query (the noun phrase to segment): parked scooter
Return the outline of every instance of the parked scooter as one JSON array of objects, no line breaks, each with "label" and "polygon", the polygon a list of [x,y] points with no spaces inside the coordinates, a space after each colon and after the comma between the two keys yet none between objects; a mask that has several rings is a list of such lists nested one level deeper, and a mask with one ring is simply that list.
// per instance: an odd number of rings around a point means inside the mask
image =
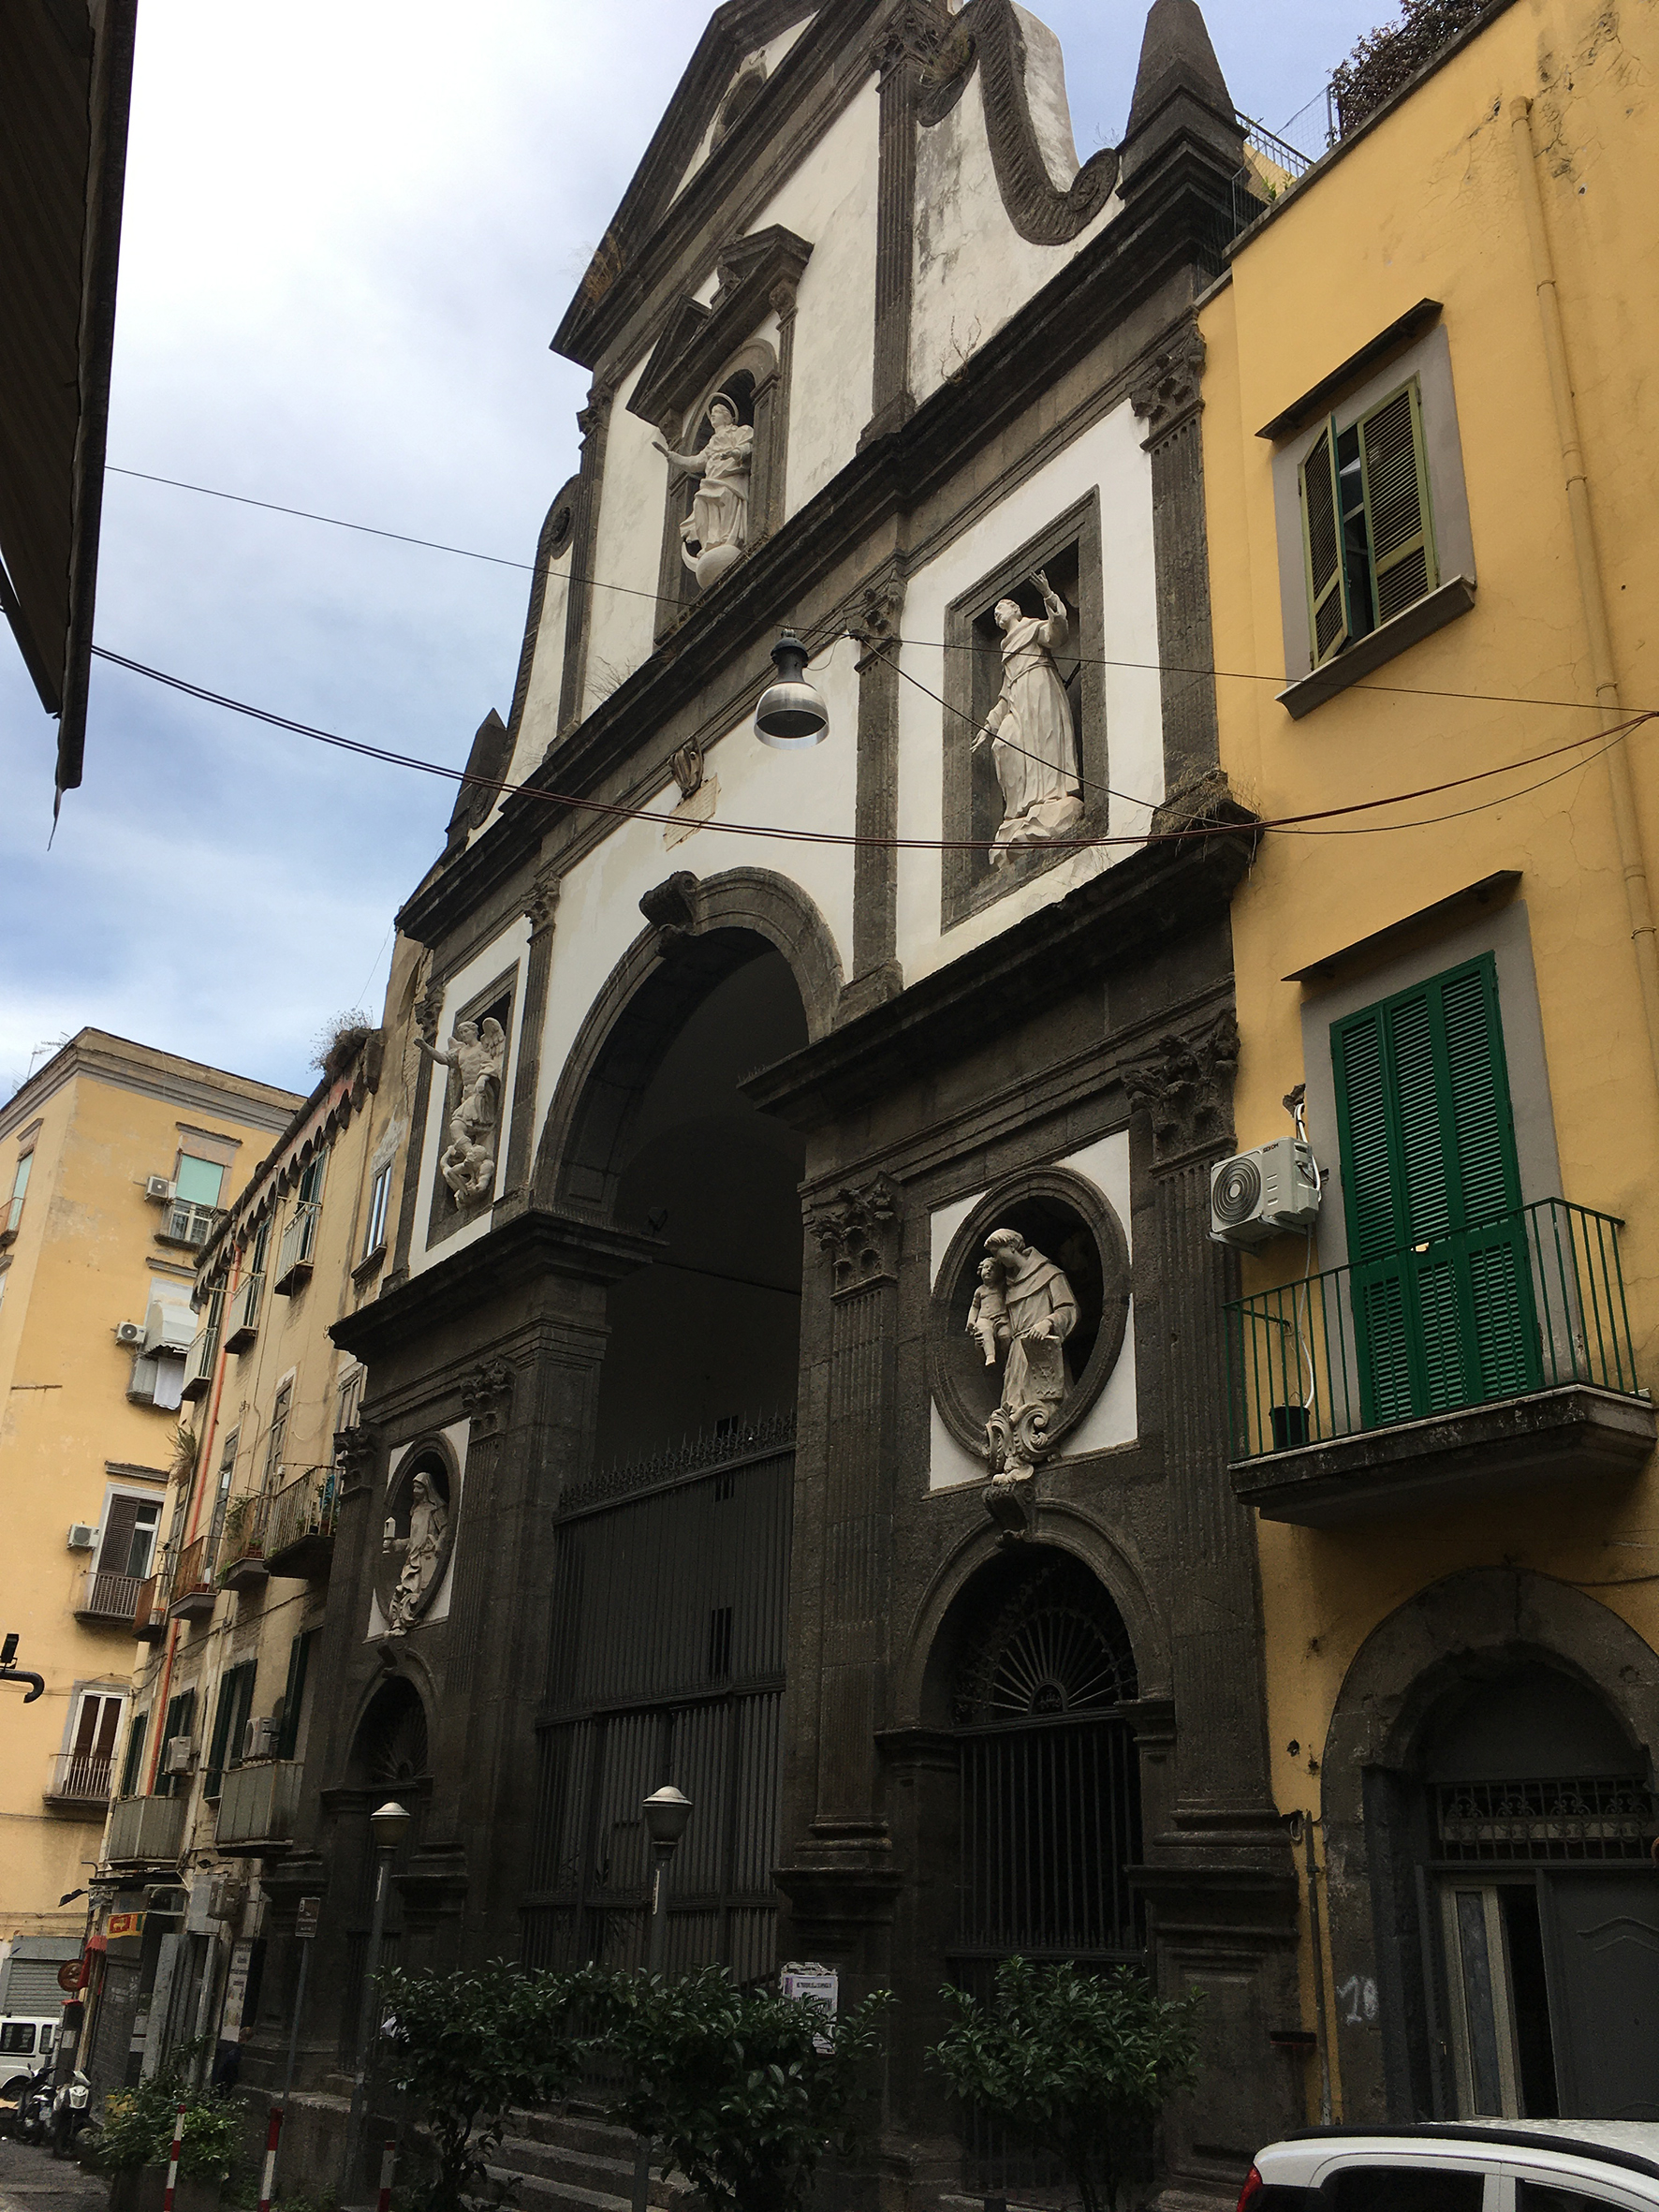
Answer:
[{"label": "parked scooter", "polygon": [[14,2132],[19,2141],[28,2144],[43,2144],[47,2139],[54,2098],[52,2077],[54,2065],[50,2061],[33,2074],[18,2101]]},{"label": "parked scooter", "polygon": [[49,2126],[53,2158],[72,2156],[76,2136],[94,2123],[95,2116],[92,2111],[90,2084],[85,2073],[77,2069],[67,2081],[55,2089]]}]

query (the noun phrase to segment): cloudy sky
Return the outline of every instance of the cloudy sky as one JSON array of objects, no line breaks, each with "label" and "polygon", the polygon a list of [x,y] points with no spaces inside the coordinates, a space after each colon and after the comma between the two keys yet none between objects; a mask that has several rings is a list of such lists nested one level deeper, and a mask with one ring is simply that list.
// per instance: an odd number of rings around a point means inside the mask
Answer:
[{"label": "cloudy sky", "polygon": [[[141,0],[108,458],[111,464],[530,561],[546,503],[574,466],[584,375],[548,351],[551,335],[710,15],[707,0],[288,0],[273,10],[205,0]],[[435,856],[454,788],[409,772],[368,764],[95,666],[82,789],[69,795],[49,852],[53,734],[7,638],[0,639],[0,1098],[56,1042],[87,1023],[303,1091],[315,1038],[338,1010],[381,1008],[392,912]],[[313,724],[458,766],[484,713],[510,702],[528,578],[518,570],[392,544],[111,474],[105,499],[96,641],[115,652]],[[1391,13],[1384,0],[1206,0],[1211,31],[1240,109],[1314,151],[1322,141],[1324,80],[1358,37]],[[1141,0],[1048,0],[1038,10],[1062,37],[1079,153],[1122,136],[1144,14]]]}]

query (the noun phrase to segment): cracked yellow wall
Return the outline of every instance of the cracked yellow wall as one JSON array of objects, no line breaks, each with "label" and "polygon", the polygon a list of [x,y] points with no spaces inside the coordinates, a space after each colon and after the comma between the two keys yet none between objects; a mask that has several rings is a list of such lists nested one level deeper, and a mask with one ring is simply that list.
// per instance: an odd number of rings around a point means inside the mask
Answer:
[{"label": "cracked yellow wall", "polygon": [[[1239,793],[1267,818],[1349,805],[1562,748],[1596,722],[1569,703],[1593,700],[1591,661],[1508,108],[1518,95],[1532,98],[1538,173],[1581,424],[1618,676],[1626,712],[1659,704],[1659,304],[1651,242],[1659,196],[1659,7],[1647,0],[1601,7],[1517,0],[1285,204],[1236,255],[1232,276],[1201,311],[1208,353],[1202,418],[1223,761]],[[1289,1133],[1281,1098],[1303,1076],[1302,987],[1281,979],[1500,869],[1522,871],[1565,1199],[1624,1217],[1622,1248],[1641,1382],[1659,1384],[1659,1113],[1613,825],[1608,769],[1592,746],[1380,817],[1452,818],[1386,833],[1269,835],[1234,907],[1241,1049],[1236,1107],[1241,1146]],[[1475,609],[1376,671],[1373,690],[1347,690],[1296,722],[1275,701],[1285,657],[1267,422],[1422,299],[1444,302],[1478,578]],[[1453,1511],[1400,1512],[1329,1532],[1259,1522],[1275,1788],[1281,1810],[1318,1806],[1318,1760],[1342,1679],[1368,1633],[1414,1593],[1463,1567],[1514,1564],[1571,1581],[1659,1643],[1659,1495],[1651,1467],[1636,1483],[1535,1492]],[[1629,740],[1643,843],[1659,885],[1659,723]],[[1244,1267],[1247,1290],[1301,1272],[1301,1241],[1283,1238]],[[1313,1131],[1329,1158],[1335,1131]]]}]

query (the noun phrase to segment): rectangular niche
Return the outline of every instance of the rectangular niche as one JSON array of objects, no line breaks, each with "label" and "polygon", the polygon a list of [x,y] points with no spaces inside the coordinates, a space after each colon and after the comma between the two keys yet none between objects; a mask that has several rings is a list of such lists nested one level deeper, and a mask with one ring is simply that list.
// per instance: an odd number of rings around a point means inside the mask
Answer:
[{"label": "rectangular niche", "polygon": [[[494,1141],[497,1182],[507,1140],[511,1100],[510,1084],[514,1056],[513,1010],[519,968],[514,965],[455,1010],[439,1038],[440,1049],[447,1049],[456,1028],[463,1022],[482,1023],[492,1018],[500,1023],[507,1042]],[[456,1204],[438,1165],[448,1143],[448,1102],[454,1079],[451,1071],[433,1065],[433,1087],[441,1081],[446,1088],[429,1190],[429,1224],[425,1246],[429,1251],[444,1243],[458,1229],[487,1214],[493,1202],[494,1188],[477,1201]]]},{"label": "rectangular niche", "polygon": [[[1031,615],[1042,614],[1041,597],[1029,579],[1040,568],[1066,607],[1070,635],[1056,661],[1071,704],[1084,804],[1082,818],[1067,837],[1072,840],[1108,832],[1108,746],[1106,724],[1101,535],[1098,490],[1093,491],[1010,554],[948,606],[946,614],[943,823],[946,841],[974,840],[989,847],[1004,816],[1003,797],[989,744],[975,754],[971,744],[999,695],[1002,683],[1001,636],[992,615],[999,599],[1012,597]],[[943,855],[942,927],[947,930],[1077,851],[1070,841],[1052,849],[1031,848],[997,868],[986,849],[946,851]]]}]

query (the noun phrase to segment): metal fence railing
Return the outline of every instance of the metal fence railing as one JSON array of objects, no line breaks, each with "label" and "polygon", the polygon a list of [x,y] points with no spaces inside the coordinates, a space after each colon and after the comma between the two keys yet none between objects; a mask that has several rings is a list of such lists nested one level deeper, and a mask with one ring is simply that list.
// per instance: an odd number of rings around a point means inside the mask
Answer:
[{"label": "metal fence railing", "polygon": [[273,1289],[279,1294],[286,1294],[309,1277],[313,1262],[320,1209],[319,1201],[301,1201],[283,1234]]},{"label": "metal fence railing", "polygon": [[1549,1198],[1468,1231],[1358,1263],[1320,1272],[1231,1303],[1226,1307],[1230,1442],[1234,1462],[1577,1381],[1627,1396],[1638,1394],[1616,1217]]},{"label": "metal fence railing", "polygon": [[240,1352],[255,1341],[265,1278],[262,1271],[246,1275],[229,1301],[225,1319],[225,1344],[228,1351]]},{"label": "metal fence railing", "polygon": [[174,1607],[188,1603],[211,1612],[215,1594],[213,1580],[213,1563],[208,1555],[208,1538],[204,1535],[186,1547],[181,1555],[172,1580],[170,1601]]},{"label": "metal fence railing", "polygon": [[332,1467],[310,1472],[286,1484],[270,1499],[264,1510],[264,1548],[268,1560],[306,1541],[332,1539],[337,1516],[338,1470]]},{"label": "metal fence railing", "polygon": [[49,1795],[72,1804],[98,1804],[107,1802],[110,1797],[112,1756],[110,1752],[69,1751],[57,1754]]},{"label": "metal fence railing", "polygon": [[87,1620],[128,1622],[135,1619],[141,1586],[140,1579],[93,1567],[86,1571],[76,1610],[78,1616]]}]

